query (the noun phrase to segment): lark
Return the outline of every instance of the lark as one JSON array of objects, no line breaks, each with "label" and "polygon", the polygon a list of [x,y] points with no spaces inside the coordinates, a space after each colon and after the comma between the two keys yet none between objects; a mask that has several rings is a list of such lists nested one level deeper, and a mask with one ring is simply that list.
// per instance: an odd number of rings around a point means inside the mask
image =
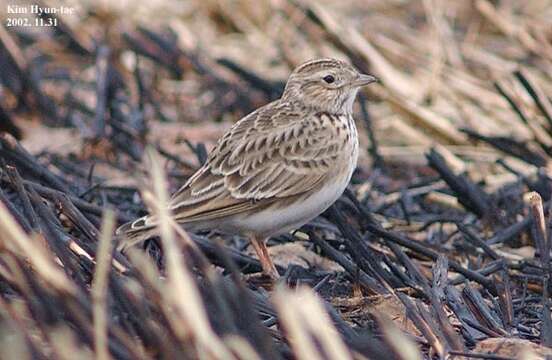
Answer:
[{"label": "lark", "polygon": [[[263,272],[275,280],[280,276],[269,254],[266,245],[267,238],[298,228],[321,214],[339,198],[347,186],[356,167],[359,149],[357,131],[352,114],[354,101],[360,88],[376,81],[374,76],[360,73],[348,63],[333,59],[317,59],[302,64],[291,73],[281,98],[257,109],[234,124],[211,151],[206,162],[171,198],[169,206],[175,221],[189,231],[210,229],[242,235],[248,237],[261,263]],[[150,214],[122,226],[117,232],[125,237],[118,248],[122,251],[156,234],[156,217]]]}]

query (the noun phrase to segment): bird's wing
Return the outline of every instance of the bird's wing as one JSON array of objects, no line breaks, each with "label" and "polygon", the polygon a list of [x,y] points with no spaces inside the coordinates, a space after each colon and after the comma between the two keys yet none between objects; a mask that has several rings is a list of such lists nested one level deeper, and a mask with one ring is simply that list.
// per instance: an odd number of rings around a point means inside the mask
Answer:
[{"label": "bird's wing", "polygon": [[[345,145],[344,132],[328,125],[329,115],[311,115],[307,117],[283,103],[276,101],[259,109],[240,120],[221,138],[210,154],[205,165],[196,172],[171,198],[169,205],[177,222],[184,223],[203,221],[226,217],[265,206],[275,201],[305,194],[323,183],[331,169],[338,166],[340,152]],[[130,232],[153,226],[156,221],[155,217],[149,216],[137,220],[125,230]]]},{"label": "bird's wing", "polygon": [[339,155],[345,143],[340,133],[333,127],[327,125],[328,115],[312,115],[308,117],[278,101],[259,109],[236,123],[219,141],[211,153],[206,164],[180,189],[174,194],[170,202],[170,206],[178,222],[200,221],[223,217],[253,209],[279,199],[303,194],[315,188],[323,182],[331,169],[337,165]]}]

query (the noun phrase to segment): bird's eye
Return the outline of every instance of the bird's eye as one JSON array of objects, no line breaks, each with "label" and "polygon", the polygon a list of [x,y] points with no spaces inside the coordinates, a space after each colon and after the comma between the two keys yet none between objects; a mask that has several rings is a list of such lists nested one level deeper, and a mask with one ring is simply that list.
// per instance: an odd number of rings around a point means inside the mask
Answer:
[{"label": "bird's eye", "polygon": [[323,79],[326,83],[330,84],[334,82],[335,80],[334,76],[330,75],[326,75]]}]

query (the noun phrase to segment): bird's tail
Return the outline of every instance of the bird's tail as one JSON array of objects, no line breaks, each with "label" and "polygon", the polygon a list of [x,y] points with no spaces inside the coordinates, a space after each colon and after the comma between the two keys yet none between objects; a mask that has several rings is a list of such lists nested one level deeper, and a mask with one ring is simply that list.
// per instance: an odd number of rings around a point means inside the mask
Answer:
[{"label": "bird's tail", "polygon": [[116,238],[118,242],[117,250],[123,252],[129,248],[140,244],[152,237],[158,235],[157,227],[150,216],[145,216],[131,222],[125,223],[116,230]]}]

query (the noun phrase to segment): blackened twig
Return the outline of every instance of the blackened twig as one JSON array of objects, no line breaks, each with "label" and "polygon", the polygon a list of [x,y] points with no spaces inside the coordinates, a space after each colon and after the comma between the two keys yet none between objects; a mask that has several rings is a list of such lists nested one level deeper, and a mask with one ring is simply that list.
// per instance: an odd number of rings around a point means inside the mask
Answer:
[{"label": "blackened twig", "polygon": [[105,131],[107,111],[108,93],[109,79],[108,77],[110,49],[106,46],[100,46],[97,52],[96,63],[96,105],[94,123],[94,137],[98,140],[103,138]]},{"label": "blackened twig", "polygon": [[500,151],[515,157],[535,166],[540,167],[546,166],[547,160],[543,155],[528,148],[526,143],[520,142],[508,137],[494,136],[496,137],[486,136],[469,129],[462,129],[462,131],[469,135],[469,137],[485,142],[494,147]]},{"label": "blackened twig", "polygon": [[513,73],[516,77],[524,87],[535,102],[537,106],[547,120],[551,129],[552,127],[552,105],[548,99],[545,94],[536,84],[532,84],[528,78],[524,71],[517,70]]},{"label": "blackened twig", "polygon": [[384,165],[384,161],[382,157],[379,152],[378,142],[374,133],[373,124],[371,117],[369,113],[366,98],[361,92],[359,95],[359,101],[361,112],[362,118],[367,131],[368,136],[370,141],[370,145],[368,149],[374,163],[373,166],[376,168],[382,168]]},{"label": "blackened twig", "polygon": [[249,70],[248,70],[231,60],[226,58],[222,58],[217,60],[218,63],[233,71],[235,73],[251,85],[255,87],[265,93],[267,97],[271,100],[278,98],[282,93],[284,89],[285,83],[280,81],[276,82],[270,81],[263,78]]},{"label": "blackened twig", "polygon": [[461,223],[456,223],[457,228],[464,234],[466,239],[468,240],[476,246],[481,248],[486,254],[494,260],[497,260],[501,258],[489,245],[476,234],[473,230]]},{"label": "blackened twig", "polygon": [[354,278],[358,277],[361,284],[368,290],[377,294],[388,292],[384,289],[372,278],[351,261],[343,254],[331,246],[324,240],[319,237],[313,232],[309,232],[309,237],[314,243],[320,247],[323,252],[331,259],[339,264]]},{"label": "blackened twig", "polygon": [[44,181],[57,190],[70,194],[73,193],[68,186],[62,179],[51,172],[44,166],[37,161],[35,157],[30,154],[21,146],[17,140],[7,133],[0,134],[0,159],[4,158],[8,165],[13,165],[20,170],[22,169],[37,178]]},{"label": "blackened twig", "polygon": [[429,153],[426,156],[430,166],[434,168],[440,174],[443,179],[455,193],[460,203],[480,217],[487,215],[489,215],[490,207],[490,202],[487,194],[478,186],[472,182],[465,175],[457,175],[449,168],[444,159],[435,149],[431,149]]},{"label": "blackened twig", "polygon": [[[421,243],[407,238],[403,236],[386,230],[375,224],[365,224],[368,231],[380,237],[386,241],[391,241],[428,257],[435,261],[439,258],[439,253],[425,246]],[[465,268],[456,262],[449,260],[449,266],[455,271],[463,275],[469,279],[478,282],[486,288],[492,293],[496,293],[494,284],[491,280],[476,272]]]}]

